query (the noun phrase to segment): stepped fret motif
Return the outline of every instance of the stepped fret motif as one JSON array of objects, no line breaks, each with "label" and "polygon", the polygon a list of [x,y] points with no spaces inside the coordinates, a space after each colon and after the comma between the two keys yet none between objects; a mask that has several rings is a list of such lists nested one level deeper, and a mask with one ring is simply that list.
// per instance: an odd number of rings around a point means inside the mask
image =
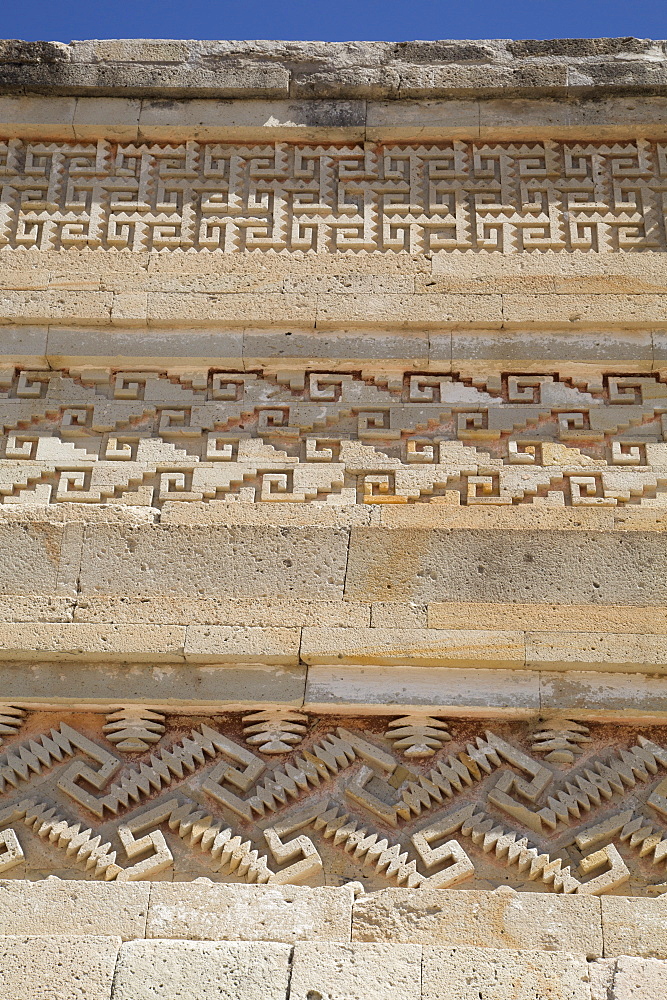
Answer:
[{"label": "stepped fret motif", "polygon": [[378,374],[293,372],[288,379],[272,373],[222,372],[210,369],[177,377],[170,374],[103,370],[37,371],[12,369],[1,372],[2,424],[0,431],[0,501],[8,506],[68,502],[162,507],[166,502],[199,502],[324,503],[335,506],[427,503],[479,506],[534,505],[592,507],[667,507],[667,384],[657,373],[572,379],[565,374],[491,374],[481,381],[459,375],[413,374],[389,379]]},{"label": "stepped fret motif", "polygon": [[644,140],[613,142],[439,143],[420,145],[366,143],[362,145],[269,143],[245,146],[222,143],[116,144],[107,141],[67,143],[10,140],[0,143],[2,187],[0,243],[13,247],[36,247],[43,250],[90,247],[119,251],[235,253],[247,250],[310,253],[430,253],[435,251],[500,252],[504,253],[582,250],[597,253],[666,249],[662,202],[667,185],[666,146]]}]

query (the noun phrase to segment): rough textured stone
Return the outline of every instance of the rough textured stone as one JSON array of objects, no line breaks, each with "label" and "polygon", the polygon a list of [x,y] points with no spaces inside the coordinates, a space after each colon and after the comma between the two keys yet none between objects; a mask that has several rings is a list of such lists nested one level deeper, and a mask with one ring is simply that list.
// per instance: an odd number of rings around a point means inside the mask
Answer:
[{"label": "rough textured stone", "polygon": [[51,879],[35,882],[7,880],[0,881],[0,935],[111,935],[127,940],[144,937],[148,910],[149,888],[148,883],[122,884],[93,883],[74,880]]},{"label": "rough textured stone", "polygon": [[290,948],[286,945],[271,943],[167,941],[132,941],[121,948],[113,989],[114,1000],[187,1000],[195,996],[200,1000],[284,1000],[288,989]]},{"label": "rough textured stone", "polygon": [[115,965],[121,942],[120,938],[109,936],[16,936],[0,937],[0,994],[8,1000],[111,1000]]},{"label": "rough textured stone", "polygon": [[326,997],[330,1000],[366,1000],[370,983],[375,1000],[421,1000],[421,949],[418,945],[384,944],[349,944],[308,942],[295,944],[290,990],[290,1000],[313,1000],[317,996]]},{"label": "rough textured stone", "polygon": [[402,889],[391,889],[355,900],[353,914],[352,937],[354,941],[394,941],[457,946],[464,945],[486,948],[506,948],[521,950],[565,951],[594,957],[602,955],[602,931],[599,900],[591,898],[530,893],[518,894],[507,887],[491,892],[458,892],[451,890],[423,890],[418,894]]},{"label": "rough textured stone", "polygon": [[153,887],[146,934],[149,938],[184,937],[201,940],[216,940],[279,941],[291,943],[301,940],[349,940],[353,897],[349,888],[311,888],[291,886],[280,887],[206,884],[160,883]]},{"label": "rough textured stone", "polygon": [[426,946],[423,951],[422,992],[423,1000],[483,1000],[560,1000],[590,1000],[589,973],[585,957],[560,953],[556,954],[542,951],[526,951],[518,952],[488,948],[483,949],[462,946],[451,948]]},{"label": "rough textured stone", "polygon": [[650,958],[667,959],[667,898],[663,897],[652,899],[614,896],[601,899],[602,918],[606,958],[621,955],[632,955]]}]

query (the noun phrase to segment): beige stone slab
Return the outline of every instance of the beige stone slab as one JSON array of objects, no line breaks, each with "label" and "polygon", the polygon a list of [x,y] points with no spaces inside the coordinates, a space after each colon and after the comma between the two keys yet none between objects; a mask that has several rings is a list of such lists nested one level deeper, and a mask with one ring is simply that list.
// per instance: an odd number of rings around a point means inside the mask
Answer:
[{"label": "beige stone slab", "polygon": [[667,635],[667,607],[637,606],[628,605],[572,604],[484,603],[446,602],[428,604],[428,628],[484,628],[495,629],[504,628],[536,631],[599,632],[639,632],[643,629],[657,635]]},{"label": "beige stone slab", "polygon": [[38,325],[12,326],[2,326],[0,341],[0,364],[5,365],[13,365],[39,368],[47,366],[46,351],[48,329],[47,325]]},{"label": "beige stone slab", "polygon": [[69,597],[68,590],[72,580],[66,580],[60,573],[65,531],[63,524],[32,523],[23,516],[22,520],[14,523],[0,522],[0,592],[7,595],[58,594]]},{"label": "beige stone slab", "polygon": [[423,951],[422,978],[422,1000],[521,1000],[590,1000],[589,971],[585,956],[547,951],[514,951],[492,948],[424,946]]},{"label": "beige stone slab", "polygon": [[75,879],[48,878],[40,881],[29,881],[9,879],[0,881],[0,935],[110,935],[127,940],[145,937],[150,885],[146,882],[122,883],[91,882]]},{"label": "beige stone slab", "polygon": [[80,329],[54,326],[49,327],[46,349],[48,364],[55,368],[86,364],[94,366],[110,365],[121,368],[137,368],[162,371],[165,367],[181,365],[212,365],[242,370],[243,338],[240,331],[171,329],[163,331],[153,330],[150,335],[130,329],[106,329],[102,338],[98,331],[84,327]]},{"label": "beige stone slab", "polygon": [[506,886],[492,892],[481,890],[422,890],[418,893],[404,889],[389,889],[356,899],[353,910],[352,941],[416,942],[426,945],[470,946],[486,948],[508,948],[521,951],[536,950],[584,954],[590,958],[601,956],[603,944],[599,900],[593,897],[526,892],[518,893]]},{"label": "beige stone slab", "polygon": [[0,600],[0,619],[5,622],[32,622],[36,621],[55,622],[68,622],[72,620],[75,603],[74,598],[36,595],[32,596],[20,595],[1,595]]},{"label": "beige stone slab", "polygon": [[0,313],[3,323],[32,325],[46,322],[50,325],[74,324],[87,325],[103,325],[109,322],[113,300],[113,292],[71,290],[21,291],[5,290],[0,291]]},{"label": "beige stone slab", "polygon": [[131,942],[121,947],[114,981],[113,1000],[184,1000],[195,997],[199,1000],[285,1000],[289,981],[290,947],[283,944],[263,942],[218,942],[153,940]]},{"label": "beige stone slab", "polygon": [[170,101],[158,100],[146,100],[142,102],[140,129],[142,139],[157,142],[171,141],[179,132],[196,141],[272,142],[289,140],[302,142],[325,141],[363,141],[365,137],[365,102],[361,100],[332,102],[300,100],[229,100],[191,99]]},{"label": "beige stone slab", "polygon": [[602,324],[630,328],[655,328],[664,329],[667,319],[664,309],[664,302],[661,296],[648,294],[628,295],[609,294],[605,295],[551,295],[529,296],[506,294],[503,298],[503,316],[506,325],[537,326],[541,329],[547,329],[552,326],[570,326],[582,329],[592,329]]},{"label": "beige stone slab", "polygon": [[[623,525],[619,522],[619,514],[613,508],[553,508],[528,505],[495,507],[491,506],[454,506],[434,504],[416,504],[412,505],[389,505],[381,507],[380,522],[384,528],[457,528],[519,531],[529,529],[551,530],[555,529],[578,531],[583,528],[593,531],[605,532]],[[632,531],[643,527],[645,520],[653,525],[667,522],[665,516],[647,512],[635,528],[631,522]],[[627,509],[622,516],[626,517]]]},{"label": "beige stone slab", "polygon": [[173,625],[132,625],[34,622],[30,623],[4,623],[0,629],[0,659],[11,660],[38,658],[56,661],[69,661],[83,658],[96,661],[125,660],[144,662],[158,661],[173,662],[183,661],[186,641],[186,627]]},{"label": "beige stone slab", "polygon": [[[73,608],[73,620],[77,622],[194,625],[215,625],[300,627],[304,625],[355,626],[366,626],[370,624],[371,606],[341,601],[273,600],[237,601],[221,598],[182,599],[176,598],[128,598],[117,596],[99,598],[91,597],[79,598]],[[39,620],[63,620],[66,613],[72,617],[73,600],[65,606],[54,599],[42,598],[36,609],[28,598],[10,598],[5,601],[0,596],[0,615],[10,620],[26,621]]]},{"label": "beige stone slab", "polygon": [[667,958],[667,898],[662,896],[655,898],[620,896],[605,896],[601,898],[605,957],[614,957],[620,955],[631,955],[663,959]]},{"label": "beige stone slab", "polygon": [[[555,323],[561,329],[554,329],[538,321],[539,311],[535,308],[535,329],[514,329],[497,332],[453,330],[450,355],[451,362],[457,370],[483,373],[487,366],[510,367],[513,372],[543,372],[546,366],[566,366],[568,373],[597,373],[618,366],[630,367],[634,371],[651,371],[654,364],[654,336],[649,328],[629,330],[610,327],[610,321],[600,320],[598,329],[589,331],[573,321],[570,330],[564,320]],[[433,363],[438,356],[435,341],[429,355]],[[532,296],[533,302],[538,302],[547,296]]]},{"label": "beige stone slab", "polygon": [[586,669],[630,671],[639,671],[664,674],[667,669],[667,650],[664,637],[660,635],[634,634],[627,632],[614,634],[598,632],[530,632],[526,633],[526,666],[530,668],[542,668],[551,670]]},{"label": "beige stone slab", "polygon": [[[313,333],[282,329],[275,331],[245,331],[243,339],[243,359],[247,369],[264,365],[288,368],[305,364],[310,366],[317,358],[317,366],[332,371],[371,366],[375,372],[378,366],[383,370],[422,370],[429,365],[429,339],[426,333],[415,330],[408,333],[393,332],[390,324],[377,330],[363,330],[350,332],[340,328],[333,330],[322,329],[318,320],[318,329]],[[446,364],[440,364],[441,370],[448,370]]]},{"label": "beige stone slab", "polygon": [[185,641],[185,657],[190,662],[224,663],[241,662],[260,662],[268,664],[282,664],[289,665],[298,663],[301,632],[300,628],[281,628],[216,625],[205,626],[192,625],[187,627],[187,635]]},{"label": "beige stone slab", "polygon": [[[593,278],[615,282],[619,277],[647,283],[646,291],[663,289],[665,280],[664,265],[659,254],[635,254],[631,253],[599,254],[578,250],[565,253],[549,251],[543,253],[485,254],[456,251],[439,251],[432,255],[432,275],[452,278],[463,277],[467,280],[506,279],[514,278],[547,277],[584,281]],[[535,102],[535,108],[539,110],[540,102]],[[589,106],[595,107],[596,102],[589,102]],[[650,286],[657,282],[656,289]]]},{"label": "beige stone slab", "polygon": [[383,142],[389,139],[402,142],[423,141],[429,138],[440,140],[453,138],[474,140],[479,134],[480,102],[473,99],[467,100],[450,100],[371,101],[367,103],[366,124],[366,139]]},{"label": "beige stone slab", "polygon": [[0,130],[4,138],[18,138],[43,140],[47,138],[54,140],[71,140],[77,138],[73,126],[77,98],[64,96],[44,95],[13,95],[3,94],[0,98]]},{"label": "beige stone slab", "polygon": [[317,325],[319,329],[330,329],[336,327],[387,325],[398,328],[480,327],[485,329],[500,328],[503,321],[501,296],[492,294],[471,296],[451,294],[395,295],[386,294],[356,295],[323,294],[317,295]]},{"label": "beige stone slab", "polygon": [[230,502],[213,500],[209,502],[165,502],[160,512],[160,523],[189,525],[200,524],[271,526],[325,526],[346,527],[368,525],[379,521],[379,511],[370,505],[352,505],[341,507],[324,503],[252,503]]},{"label": "beige stone slab", "polygon": [[0,937],[0,995],[7,1000],[111,1000],[115,965],[121,943],[120,937],[104,936],[15,936]]},{"label": "beige stone slab", "polygon": [[428,627],[427,614],[427,608],[425,604],[394,602],[377,602],[371,606],[371,627],[398,628],[414,628],[423,629]]},{"label": "beige stone slab", "polygon": [[143,525],[136,529],[102,524],[86,527],[79,592],[84,596],[202,597],[305,599],[341,599],[349,532],[343,528],[195,525]]},{"label": "beige stone slab", "polygon": [[147,302],[148,325],[158,327],[173,325],[214,325],[224,327],[236,327],[240,326],[265,327],[278,323],[295,324],[301,327],[314,327],[318,306],[316,297],[282,294],[214,294],[149,292]]},{"label": "beige stone slab", "polygon": [[76,140],[91,141],[102,137],[119,142],[136,142],[139,138],[139,120],[142,102],[136,98],[110,97],[77,97],[73,120],[73,132]]},{"label": "beige stone slab", "polygon": [[[667,574],[652,571],[650,588],[646,588],[648,567],[661,567],[667,558],[667,534],[642,531],[589,531],[528,529],[517,532],[508,529],[382,528],[352,528],[345,586],[346,599],[372,602],[386,600],[428,602],[456,600],[482,602],[511,601],[550,603],[566,599],[568,603],[651,604],[662,606],[667,602]],[[619,559],[624,572],[618,573]]]},{"label": "beige stone slab", "polygon": [[215,883],[203,880],[189,883],[161,883],[153,885],[146,932],[148,938],[187,938],[199,940],[277,941],[291,943],[302,940],[350,941],[350,933],[353,895],[349,888],[320,887],[315,889],[301,886],[263,886]]},{"label": "beige stone slab", "polygon": [[441,713],[459,717],[530,718],[540,711],[540,679],[537,671],[475,668],[473,683],[470,668],[423,667],[399,665],[393,666],[346,666],[321,664],[308,667],[305,703],[306,710],[328,713],[344,712],[353,714],[362,710],[370,714],[379,714],[417,710]]},{"label": "beige stone slab", "polygon": [[543,711],[563,713],[582,719],[621,719],[627,722],[664,722],[667,714],[667,685],[663,675],[655,676],[650,665],[645,672],[626,673],[615,671],[540,671],[540,698]]},{"label": "beige stone slab", "polygon": [[667,992],[667,962],[649,958],[641,958],[626,956],[622,956],[617,960],[613,983],[612,1000],[663,1000]]},{"label": "beige stone slab", "polygon": [[307,663],[331,663],[406,664],[461,667],[480,665],[490,667],[524,666],[525,654],[523,633],[510,631],[392,628],[382,627],[370,628],[322,629],[306,625],[302,632],[301,657]]},{"label": "beige stone slab", "polygon": [[314,1000],[318,995],[331,1000],[367,1000],[370,983],[374,1000],[421,1000],[421,948],[417,945],[393,944],[348,944],[324,942],[300,942],[295,945],[290,986],[290,1000]]},{"label": "beige stone slab", "polygon": [[66,663],[54,658],[39,658],[34,654],[30,658],[0,663],[0,697],[4,700],[47,709],[67,705],[73,708],[109,710],[109,705],[149,703],[157,708],[177,714],[201,709],[238,711],[273,706],[301,707],[304,695],[306,671],[304,666],[254,664],[208,666],[165,662],[124,664],[107,658],[102,669],[98,661],[84,656]]}]

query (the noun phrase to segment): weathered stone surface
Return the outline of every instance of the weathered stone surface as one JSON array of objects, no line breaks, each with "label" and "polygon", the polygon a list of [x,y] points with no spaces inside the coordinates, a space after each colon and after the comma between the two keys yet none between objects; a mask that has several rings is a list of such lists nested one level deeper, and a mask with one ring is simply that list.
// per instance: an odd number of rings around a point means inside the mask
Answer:
[{"label": "weathered stone surface", "polygon": [[422,1000],[463,1000],[468,997],[483,1000],[505,1000],[510,997],[514,1000],[590,1000],[588,964],[584,956],[528,950],[520,952],[490,948],[477,948],[461,946],[449,948],[425,946],[423,950]]},{"label": "weathered stone surface", "polygon": [[295,944],[289,997],[293,1000],[311,1000],[318,995],[325,996],[330,1000],[365,1000],[371,983],[374,997],[378,1000],[421,1000],[421,949],[419,945],[310,942]]},{"label": "weathered stone surface", "polygon": [[634,955],[649,958],[667,959],[667,898],[663,897],[652,899],[614,896],[601,899],[605,957],[612,957],[620,955]]},{"label": "weathered stone surface", "polygon": [[199,1000],[212,1000],[223,997],[227,1000],[284,1000],[288,989],[290,949],[287,945],[271,943],[168,941],[133,941],[121,947],[113,990],[113,1000],[168,1000],[195,997]]},{"label": "weathered stone surface", "polygon": [[[548,546],[542,532],[467,532],[463,530],[386,530],[352,528],[345,595],[352,600],[407,600],[430,601],[456,600],[491,601],[509,600],[560,601],[588,603],[595,599],[608,603],[645,604],[663,604],[667,596],[667,586],[650,570],[663,562],[664,541],[660,536],[641,533],[579,533],[576,552],[570,548],[570,535],[556,531],[550,532]],[[614,570],[621,558],[625,571],[620,575]]]},{"label": "weathered stone surface", "polygon": [[612,1000],[662,1000],[667,989],[667,962],[624,956],[617,959],[611,995]]},{"label": "weathered stone surface", "polygon": [[111,1000],[115,965],[121,943],[120,938],[111,936],[16,936],[0,937],[0,993],[9,1000],[82,1000]]},{"label": "weathered stone surface", "polygon": [[350,888],[311,888],[292,886],[254,886],[195,883],[188,884],[180,883],[158,883],[153,887],[146,934],[150,938],[186,938],[205,940],[280,941],[291,943],[302,940],[349,941],[353,897]]},{"label": "weathered stone surface", "polygon": [[594,957],[602,955],[603,942],[599,900],[591,898],[526,893],[519,895],[506,887],[492,892],[458,892],[450,890],[424,890],[418,894],[402,889],[389,889],[355,901],[353,912],[352,941],[394,941],[457,946],[464,945],[486,948],[506,948],[517,950],[565,951]]},{"label": "weathered stone surface", "polygon": [[145,937],[150,885],[141,882],[132,884],[93,883],[77,880],[64,880],[49,878],[41,881],[4,880],[0,882],[0,935],[79,935],[84,936],[109,935],[127,940]]}]

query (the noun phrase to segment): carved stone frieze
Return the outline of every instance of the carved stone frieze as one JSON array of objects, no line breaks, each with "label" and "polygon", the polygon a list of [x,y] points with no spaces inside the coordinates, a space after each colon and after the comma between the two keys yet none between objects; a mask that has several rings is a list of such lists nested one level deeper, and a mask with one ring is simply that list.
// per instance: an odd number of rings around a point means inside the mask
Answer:
[{"label": "carved stone frieze", "polygon": [[[124,881],[151,878],[193,879],[200,876],[235,882],[323,885],[359,881],[371,890],[389,885],[423,888],[512,886],[516,888],[583,894],[665,892],[667,855],[667,728],[560,722],[560,737],[544,729],[544,721],[493,724],[423,715],[341,719],[265,711],[253,716],[241,713],[207,717],[164,716],[146,709],[126,713],[128,730],[136,740],[141,718],[152,743],[147,749],[124,747],[117,727],[108,725],[102,713],[26,712],[0,756],[0,872],[6,877],[59,875]],[[558,742],[559,752],[542,756],[546,742]],[[578,753],[570,758],[561,748],[570,738]]]},{"label": "carved stone frieze", "polygon": [[425,253],[444,250],[505,253],[552,250],[602,253],[665,249],[664,197],[667,190],[667,145],[643,140],[612,142],[441,143],[425,145],[268,143],[246,146],[223,143],[117,144],[104,140],[74,143],[10,140],[0,144],[0,245],[46,249],[91,247],[140,252],[178,250],[231,253],[242,251]]},{"label": "carved stone frieze", "polygon": [[4,503],[109,502],[159,507],[166,501],[205,501],[228,498],[248,502],[325,502],[336,505],[429,502],[475,505],[537,504],[607,507],[631,504],[663,507],[667,502],[667,383],[651,374],[569,377],[565,374],[491,374],[480,380],[432,373],[397,375],[298,371],[285,373],[204,371],[176,374],[101,370],[46,371],[0,369],[0,495]]}]

